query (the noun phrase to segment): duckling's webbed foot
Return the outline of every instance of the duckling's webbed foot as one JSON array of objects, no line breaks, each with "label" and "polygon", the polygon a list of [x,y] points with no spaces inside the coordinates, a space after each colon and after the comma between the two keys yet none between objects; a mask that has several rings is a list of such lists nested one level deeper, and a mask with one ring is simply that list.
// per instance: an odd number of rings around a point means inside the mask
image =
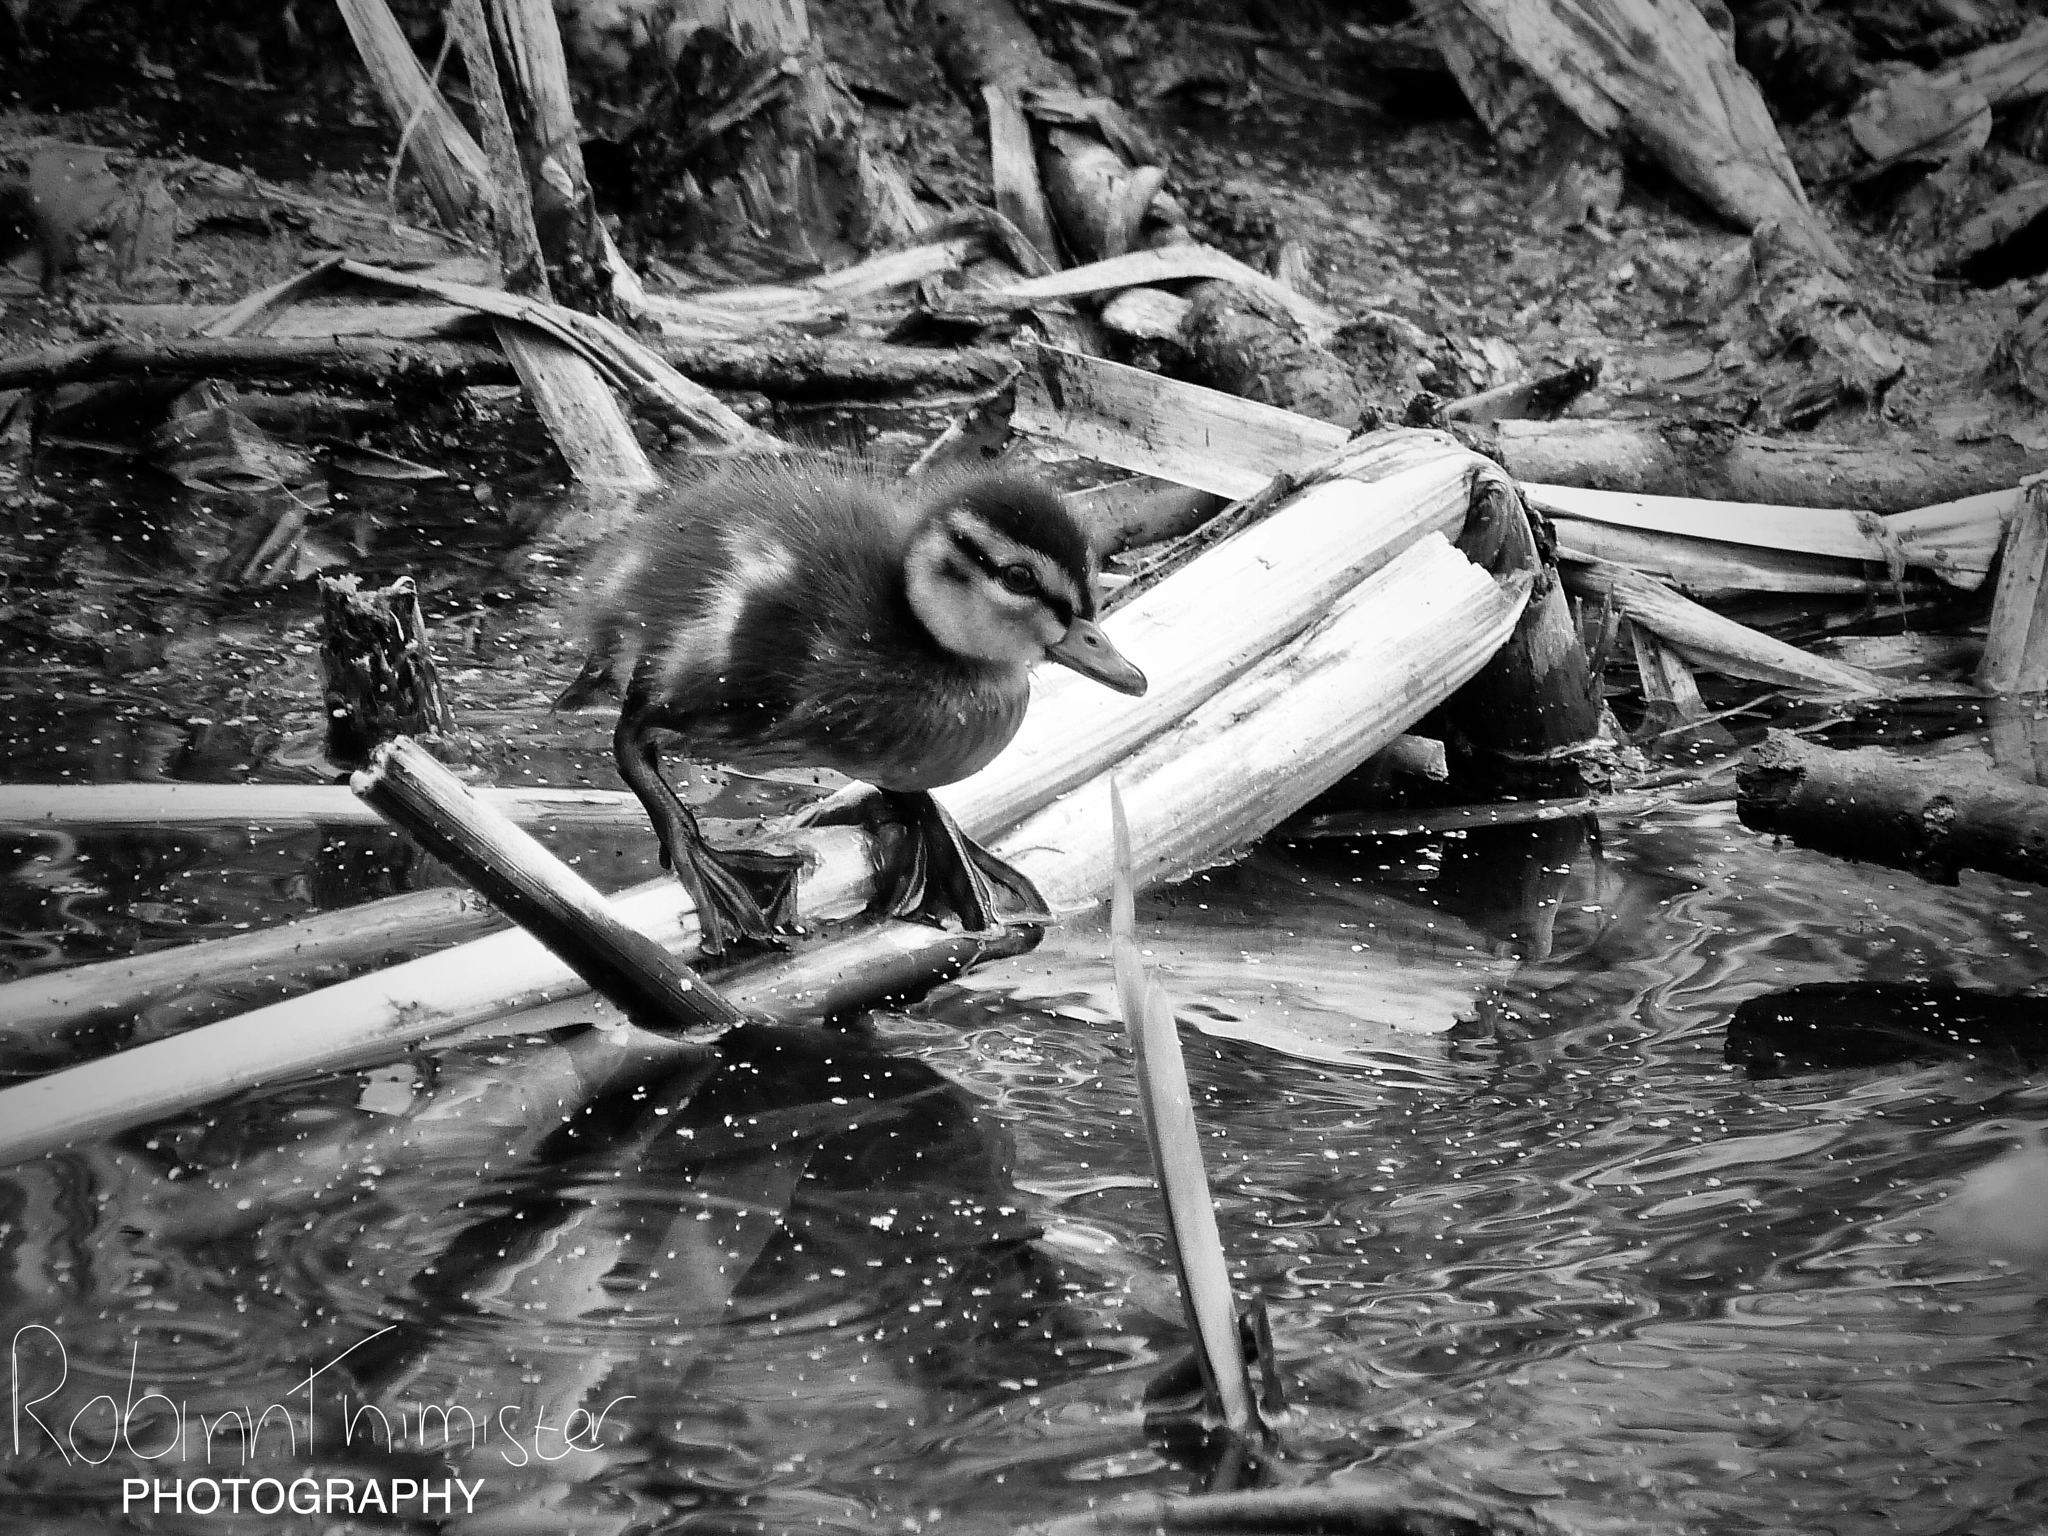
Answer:
[{"label": "duckling's webbed foot", "polygon": [[1029,878],[967,837],[950,814],[929,793],[882,790],[878,797],[879,806],[902,822],[904,833],[881,909],[893,916],[938,923],[951,916],[972,932],[985,932],[1010,924],[1049,924],[1055,917]]},{"label": "duckling's webbed foot", "polygon": [[622,716],[614,737],[615,757],[622,777],[644,805],[659,841],[663,866],[674,871],[699,915],[701,948],[707,956],[721,955],[741,939],[777,945],[776,920],[741,876],[748,873],[767,876],[774,894],[768,903],[778,916],[787,911],[796,862],[784,856],[747,851],[717,852],[706,842],[695,817],[661,772],[660,753],[649,725],[630,708]]}]

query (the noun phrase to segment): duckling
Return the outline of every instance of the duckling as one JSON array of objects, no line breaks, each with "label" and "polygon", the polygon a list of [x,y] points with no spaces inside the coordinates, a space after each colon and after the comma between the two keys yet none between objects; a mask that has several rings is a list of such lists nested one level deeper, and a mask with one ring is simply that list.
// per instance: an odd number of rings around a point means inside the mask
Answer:
[{"label": "duckling", "polygon": [[705,951],[719,954],[736,938],[771,939],[774,924],[734,869],[734,856],[714,853],[663,772],[656,733],[674,733],[688,756],[744,767],[826,766],[877,787],[882,811],[905,823],[905,838],[882,907],[892,915],[940,921],[949,914],[974,931],[997,925],[1005,899],[1028,921],[1050,916],[1027,878],[968,839],[928,791],[969,776],[991,761],[1020,729],[1029,698],[1028,668],[1047,658],[1126,694],[1143,694],[1147,681],[1097,627],[1096,563],[1082,529],[1048,489],[1017,473],[982,472],[894,490],[871,473],[814,458],[739,463],[657,493],[621,539],[589,599],[590,657],[558,705],[573,708],[608,680],[624,697],[613,745],[620,773],[648,811],[663,855],[697,905]]}]

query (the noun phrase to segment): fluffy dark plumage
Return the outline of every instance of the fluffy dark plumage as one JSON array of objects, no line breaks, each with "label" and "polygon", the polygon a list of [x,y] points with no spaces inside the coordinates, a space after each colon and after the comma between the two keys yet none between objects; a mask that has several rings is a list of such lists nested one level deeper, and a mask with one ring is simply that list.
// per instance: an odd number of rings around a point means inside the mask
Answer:
[{"label": "fluffy dark plumage", "polygon": [[1086,537],[1053,495],[1023,476],[990,474],[934,486],[912,504],[872,476],[814,459],[732,466],[659,493],[619,542],[590,596],[591,659],[563,702],[581,703],[605,677],[623,694],[628,714],[681,735],[688,755],[745,766],[822,765],[891,789],[923,790],[965,777],[993,758],[1018,730],[1028,699],[1028,682],[1018,669],[957,656],[936,643],[908,605],[903,568],[905,545],[938,504],[968,505],[997,528],[1057,559],[1093,605]]}]

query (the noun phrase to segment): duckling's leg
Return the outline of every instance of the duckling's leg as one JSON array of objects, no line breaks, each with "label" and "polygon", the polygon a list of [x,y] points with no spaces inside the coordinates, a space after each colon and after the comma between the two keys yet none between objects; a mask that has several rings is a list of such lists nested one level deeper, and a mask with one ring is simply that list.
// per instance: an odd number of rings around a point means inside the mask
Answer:
[{"label": "duckling's leg", "polygon": [[774,925],[752,892],[706,843],[695,817],[661,772],[661,756],[647,712],[629,706],[622,714],[613,739],[619,773],[646,809],[660,844],[662,866],[673,869],[695,906],[699,918],[701,947],[707,955],[721,955],[737,937],[775,943]]},{"label": "duckling's leg", "polygon": [[1048,924],[1055,916],[1028,877],[966,836],[952,816],[928,793],[883,790],[877,795],[881,806],[902,822],[905,833],[884,910],[893,916],[937,922],[950,914],[969,931],[984,932],[1012,923]]}]

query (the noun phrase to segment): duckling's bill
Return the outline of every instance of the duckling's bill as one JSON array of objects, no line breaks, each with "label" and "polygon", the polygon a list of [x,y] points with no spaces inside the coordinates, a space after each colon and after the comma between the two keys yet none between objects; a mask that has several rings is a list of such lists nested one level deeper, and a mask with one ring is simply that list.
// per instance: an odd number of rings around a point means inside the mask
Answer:
[{"label": "duckling's bill", "polygon": [[1046,650],[1048,658],[1122,693],[1139,696],[1146,692],[1148,683],[1144,674],[1118,651],[1096,623],[1087,619],[1075,618],[1070,625],[1064,637]]}]

